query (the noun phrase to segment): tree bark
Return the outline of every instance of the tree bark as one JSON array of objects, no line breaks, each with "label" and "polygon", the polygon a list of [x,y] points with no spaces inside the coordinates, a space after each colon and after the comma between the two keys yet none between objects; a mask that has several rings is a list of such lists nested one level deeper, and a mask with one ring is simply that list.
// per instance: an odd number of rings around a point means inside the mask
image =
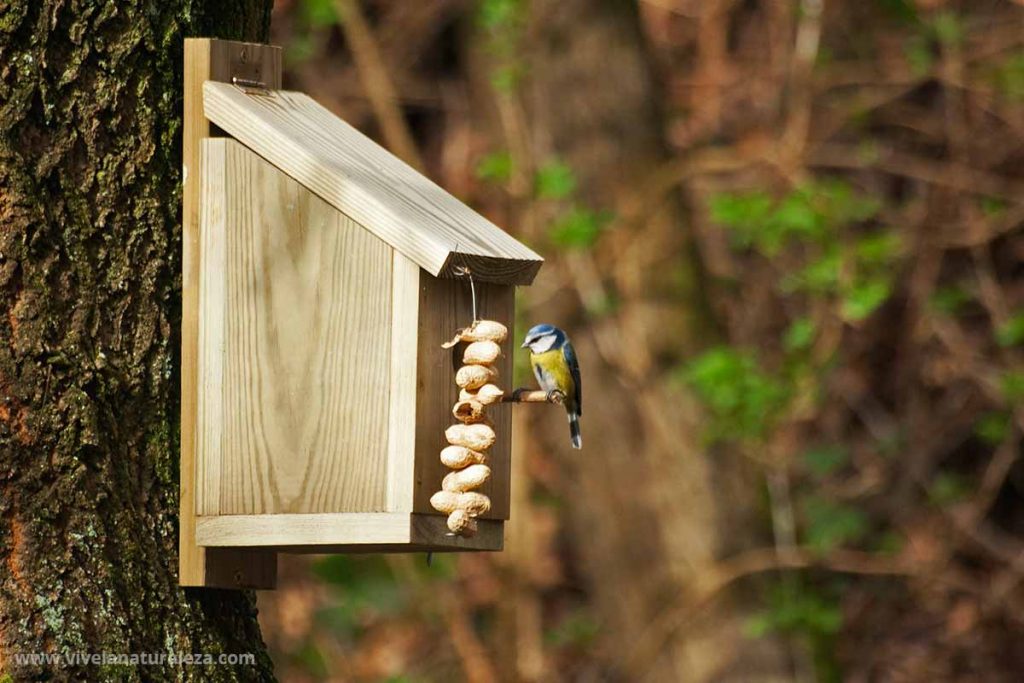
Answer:
[{"label": "tree bark", "polygon": [[[273,678],[256,620],[253,594],[235,591],[182,591],[177,582],[178,372],[181,231],[180,226],[182,71],[183,37],[196,34],[257,41],[267,36],[270,0],[91,2],[48,0],[7,0],[0,11],[0,319],[0,678],[91,680],[267,680]],[[69,653],[253,653],[256,664],[179,667],[73,664],[18,664],[16,654]]]}]

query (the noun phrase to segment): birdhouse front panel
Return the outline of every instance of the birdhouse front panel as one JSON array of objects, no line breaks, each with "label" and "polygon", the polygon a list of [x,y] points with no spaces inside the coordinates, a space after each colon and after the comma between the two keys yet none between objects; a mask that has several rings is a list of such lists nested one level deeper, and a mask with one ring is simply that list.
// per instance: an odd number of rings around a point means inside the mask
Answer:
[{"label": "birdhouse front panel", "polygon": [[205,214],[201,226],[200,343],[199,465],[205,474],[197,491],[197,508],[200,515],[386,511],[391,351],[391,300],[393,249],[243,145],[228,139],[212,139],[204,142],[204,206],[222,209]]}]

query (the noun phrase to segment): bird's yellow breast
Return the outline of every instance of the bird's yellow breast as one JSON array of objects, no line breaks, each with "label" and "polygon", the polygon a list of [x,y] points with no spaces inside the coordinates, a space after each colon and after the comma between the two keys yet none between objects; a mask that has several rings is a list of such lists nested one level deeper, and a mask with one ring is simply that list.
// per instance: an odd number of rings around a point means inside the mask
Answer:
[{"label": "bird's yellow breast", "polygon": [[535,366],[540,368],[554,380],[558,386],[567,394],[575,390],[575,384],[571,372],[561,349],[555,349],[538,354],[531,354],[531,363]]}]

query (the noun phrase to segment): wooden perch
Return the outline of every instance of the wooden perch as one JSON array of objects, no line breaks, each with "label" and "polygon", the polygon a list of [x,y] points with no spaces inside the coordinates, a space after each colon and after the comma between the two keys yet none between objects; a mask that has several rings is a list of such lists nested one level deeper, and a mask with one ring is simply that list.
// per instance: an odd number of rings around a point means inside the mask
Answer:
[{"label": "wooden perch", "polygon": [[565,397],[561,391],[553,391],[550,395],[546,392],[539,390],[532,390],[525,388],[520,388],[501,398],[502,402],[519,403],[544,403],[563,404]]}]

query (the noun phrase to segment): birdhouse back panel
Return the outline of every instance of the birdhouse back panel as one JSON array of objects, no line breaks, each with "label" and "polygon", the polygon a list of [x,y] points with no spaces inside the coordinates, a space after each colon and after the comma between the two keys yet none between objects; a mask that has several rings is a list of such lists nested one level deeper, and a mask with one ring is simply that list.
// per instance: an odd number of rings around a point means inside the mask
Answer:
[{"label": "birdhouse back panel", "polygon": [[197,512],[201,515],[383,511],[387,509],[391,351],[393,249],[243,145],[227,138],[204,140],[201,239],[199,399]]}]

